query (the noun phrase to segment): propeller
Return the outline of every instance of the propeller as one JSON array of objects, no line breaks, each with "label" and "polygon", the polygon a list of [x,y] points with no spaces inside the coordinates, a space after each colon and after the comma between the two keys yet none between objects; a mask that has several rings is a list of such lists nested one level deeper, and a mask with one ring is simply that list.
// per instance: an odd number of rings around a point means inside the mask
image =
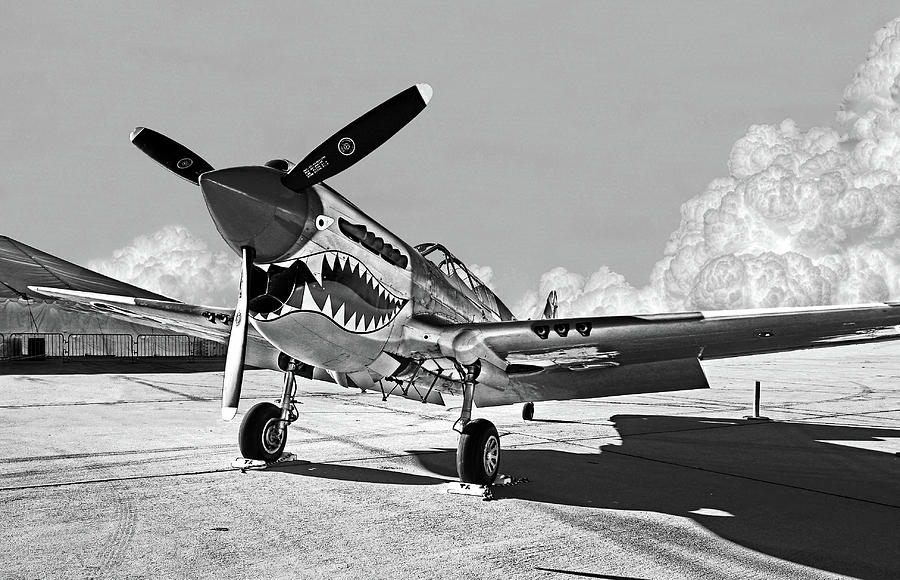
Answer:
[{"label": "propeller", "polygon": [[287,174],[282,179],[283,185],[296,192],[301,192],[314,184],[329,178],[345,170],[366,156],[380,146],[418,115],[430,101],[433,91],[429,84],[417,84],[403,91],[364,114],[327,139],[302,160]]},{"label": "propeller", "polygon": [[228,346],[223,384],[222,407],[222,418],[226,421],[233,419],[236,414],[239,403],[246,349],[248,314],[248,289],[254,255],[254,250],[250,247],[242,247],[242,272],[238,299],[233,319]]},{"label": "propeller", "polygon": [[[287,188],[298,193],[347,169],[387,141],[421,112],[432,98],[432,88],[427,84],[417,84],[399,93],[361,116],[327,139],[282,177],[282,184]],[[257,248],[245,246],[241,248],[242,258],[242,273],[239,295],[229,339],[223,386],[222,417],[227,421],[235,417],[239,403],[246,349],[248,316],[248,289],[251,271]],[[131,134],[131,142],[162,166],[195,185],[199,185],[201,174],[215,170],[212,166],[188,148],[158,132],[138,126]]]},{"label": "propeller", "polygon": [[199,185],[199,178],[202,173],[213,171],[213,167],[199,156],[184,146],[160,133],[143,127],[137,127],[131,134],[131,142],[161,165],[172,172],[195,185]]}]

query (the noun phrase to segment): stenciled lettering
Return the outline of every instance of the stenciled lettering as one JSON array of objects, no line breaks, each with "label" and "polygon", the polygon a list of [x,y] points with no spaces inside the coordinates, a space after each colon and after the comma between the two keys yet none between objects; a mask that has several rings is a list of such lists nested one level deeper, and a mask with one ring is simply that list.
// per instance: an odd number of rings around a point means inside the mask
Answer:
[{"label": "stenciled lettering", "polygon": [[303,169],[303,172],[306,177],[309,178],[313,176],[320,171],[325,168],[328,164],[327,160],[325,156],[324,156],[319,159],[307,167]]}]

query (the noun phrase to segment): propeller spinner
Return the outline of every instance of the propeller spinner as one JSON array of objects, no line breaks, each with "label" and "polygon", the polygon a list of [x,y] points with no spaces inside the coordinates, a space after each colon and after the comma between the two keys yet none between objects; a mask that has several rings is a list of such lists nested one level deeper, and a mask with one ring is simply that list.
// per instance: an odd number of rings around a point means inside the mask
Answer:
[{"label": "propeller spinner", "polygon": [[[347,169],[383,144],[419,114],[431,100],[432,90],[428,84],[417,84],[399,93],[361,116],[327,139],[305,157],[281,178],[282,185],[292,191],[298,193]],[[241,245],[242,273],[240,289],[228,346],[223,392],[222,416],[224,420],[230,420],[235,416],[239,402],[246,351],[248,308],[247,284],[257,250],[265,250],[251,245]],[[139,127],[131,133],[131,142],[157,162],[180,177],[196,185],[200,185],[202,174],[214,171],[213,167],[199,156],[181,144],[151,129]],[[248,217],[247,212],[242,212],[244,219]],[[258,199],[261,204],[266,200]],[[278,207],[272,199],[272,205]]]}]

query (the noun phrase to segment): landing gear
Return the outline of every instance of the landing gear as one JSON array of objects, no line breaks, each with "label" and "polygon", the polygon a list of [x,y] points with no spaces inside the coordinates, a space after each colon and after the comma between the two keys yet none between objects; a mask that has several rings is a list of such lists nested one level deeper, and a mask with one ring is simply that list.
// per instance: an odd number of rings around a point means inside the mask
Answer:
[{"label": "landing gear", "polygon": [[256,404],[244,415],[239,432],[239,448],[244,458],[273,462],[280,458],[285,447],[287,439],[287,427],[299,417],[294,396],[296,392],[296,384],[295,375],[301,370],[302,364],[291,360],[284,374],[284,387],[280,405],[267,402]]},{"label": "landing gear", "polygon": [[241,453],[246,459],[257,459],[269,462],[277,460],[283,451],[287,440],[287,430],[280,422],[281,411],[277,405],[267,402],[255,404],[245,415],[240,426],[239,437],[239,445]]},{"label": "landing gear", "polygon": [[528,421],[533,420],[534,414],[534,402],[527,402],[523,405],[522,412],[522,416],[523,420]]},{"label": "landing gear", "polygon": [[486,419],[470,420],[474,396],[476,369],[472,365],[460,370],[463,377],[463,403],[459,419],[454,426],[454,430],[459,426],[460,435],[457,452],[457,471],[461,482],[479,485],[490,485],[497,478],[500,456],[500,442],[498,433],[494,425]]},{"label": "landing gear", "polygon": [[499,435],[494,425],[486,419],[477,419],[468,423],[463,429],[459,439],[457,454],[457,470],[461,481],[465,483],[473,483],[481,485],[491,485],[497,476],[499,467],[500,451]]}]

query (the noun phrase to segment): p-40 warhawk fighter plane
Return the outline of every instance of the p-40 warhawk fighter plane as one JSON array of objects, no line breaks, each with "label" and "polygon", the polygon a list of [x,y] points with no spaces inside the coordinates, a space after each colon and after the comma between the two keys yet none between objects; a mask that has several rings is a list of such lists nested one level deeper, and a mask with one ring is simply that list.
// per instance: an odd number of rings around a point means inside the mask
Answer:
[{"label": "p-40 warhawk fighter plane", "polygon": [[298,419],[295,376],[310,377],[323,371],[340,385],[362,389],[382,388],[427,402],[442,403],[441,391],[462,394],[456,467],[461,481],[489,485],[499,472],[500,438],[492,422],[472,418],[472,408],[524,402],[523,416],[530,418],[535,401],[582,398],[709,387],[699,360],[833,345],[896,336],[900,307],[891,303],[763,310],[556,318],[554,304],[548,305],[549,319],[517,321],[497,296],[442,244],[409,245],[324,182],[374,151],[424,109],[432,95],[431,87],[422,83],[399,93],[334,134],[296,165],[285,160],[217,170],[189,149],[150,129],[135,128],[130,140],[139,148],[173,173],[199,186],[221,237],[243,259],[238,303],[235,309],[203,307],[170,301],[39,287],[31,290],[117,316],[228,342],[223,392],[223,419],[232,420],[238,408],[245,360],[285,372],[281,404],[259,403],[244,414],[238,442],[244,457],[272,461],[281,456],[290,424]]}]

